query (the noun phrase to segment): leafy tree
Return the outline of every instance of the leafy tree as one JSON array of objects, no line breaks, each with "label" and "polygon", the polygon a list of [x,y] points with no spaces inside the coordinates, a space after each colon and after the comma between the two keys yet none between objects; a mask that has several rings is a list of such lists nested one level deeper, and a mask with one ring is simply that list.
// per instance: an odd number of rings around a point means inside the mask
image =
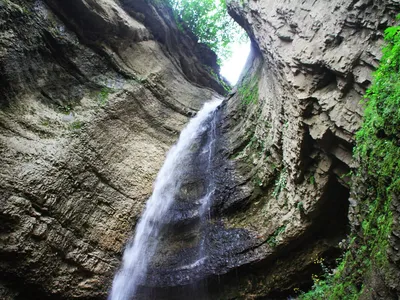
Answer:
[{"label": "leafy tree", "polygon": [[231,53],[231,44],[235,41],[245,41],[246,35],[244,31],[227,13],[226,0],[167,0],[172,7],[174,11],[177,21],[183,23],[199,38],[199,42],[207,44],[212,49],[215,51],[220,59],[226,59]]}]

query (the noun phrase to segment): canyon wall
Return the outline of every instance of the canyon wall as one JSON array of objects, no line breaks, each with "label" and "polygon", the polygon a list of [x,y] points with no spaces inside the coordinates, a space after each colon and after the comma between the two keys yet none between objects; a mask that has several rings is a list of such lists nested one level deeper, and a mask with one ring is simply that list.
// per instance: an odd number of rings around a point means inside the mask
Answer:
[{"label": "canyon wall", "polygon": [[154,6],[147,1],[13,1],[0,1],[0,229],[0,299],[84,298],[89,299],[104,299],[120,260],[123,247],[130,235],[152,189],[152,184],[168,150],[189,118],[201,107],[202,103],[225,91],[210,72],[218,73],[215,54],[195,39],[190,33],[184,34],[177,28],[170,9],[162,5]]},{"label": "canyon wall", "polygon": [[[120,262],[122,250],[152,189],[152,184],[168,150],[182,128],[203,103],[225,92],[213,74],[218,71],[215,54],[197,42],[189,32],[183,33],[174,22],[171,11],[159,1],[151,1],[76,0],[18,1],[2,0],[0,4],[0,164],[0,242],[0,296],[6,299],[69,299],[104,299]],[[354,134],[359,128],[363,112],[360,100],[372,80],[371,73],[378,65],[383,41],[383,29],[393,24],[400,5],[398,1],[293,0],[289,1],[229,1],[229,12],[248,33],[252,41],[252,51],[242,78],[218,111],[218,140],[214,165],[216,190],[211,219],[207,228],[208,265],[198,280],[205,280],[209,297],[217,299],[250,298],[284,299],[312,286],[312,275],[321,273],[320,260],[332,268],[346,245],[346,236],[359,220],[357,201],[350,195],[350,172],[356,165],[353,159]],[[168,278],[168,272],[177,262],[164,257],[165,276],[154,275],[152,288],[159,287],[162,295],[178,295],[189,282],[179,273]],[[193,185],[182,191],[181,198],[194,199],[199,190]],[[170,245],[175,258],[192,245]]]},{"label": "canyon wall", "polygon": [[[363,113],[362,98],[372,79],[372,72],[378,66],[383,42],[383,30],[393,24],[400,5],[398,1],[317,1],[229,1],[229,12],[237,22],[247,30],[253,42],[253,51],[247,65],[247,70],[229,100],[225,103],[223,121],[226,155],[230,157],[230,171],[234,182],[229,182],[219,206],[226,228],[245,228],[255,237],[246,250],[236,254],[244,259],[241,281],[232,276],[231,285],[239,294],[281,299],[309,289],[313,285],[312,276],[323,274],[320,264],[322,260],[327,267],[334,268],[336,260],[348,244],[347,233],[359,227],[363,217],[357,202],[357,190],[350,191],[350,173],[357,165],[353,158],[354,134],[360,127]],[[399,291],[399,287],[392,283],[390,289]],[[393,241],[391,251],[396,253],[396,245]]]}]

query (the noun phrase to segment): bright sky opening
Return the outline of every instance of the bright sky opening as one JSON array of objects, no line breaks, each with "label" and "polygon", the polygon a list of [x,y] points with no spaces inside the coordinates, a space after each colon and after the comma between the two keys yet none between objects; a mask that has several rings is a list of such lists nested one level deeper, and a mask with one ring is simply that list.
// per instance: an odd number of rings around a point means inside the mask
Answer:
[{"label": "bright sky opening", "polygon": [[237,42],[232,45],[232,56],[226,60],[222,62],[221,72],[220,70],[221,75],[227,79],[232,85],[236,84],[242,71],[244,67],[250,51],[251,42],[249,41],[245,43],[239,43]]}]

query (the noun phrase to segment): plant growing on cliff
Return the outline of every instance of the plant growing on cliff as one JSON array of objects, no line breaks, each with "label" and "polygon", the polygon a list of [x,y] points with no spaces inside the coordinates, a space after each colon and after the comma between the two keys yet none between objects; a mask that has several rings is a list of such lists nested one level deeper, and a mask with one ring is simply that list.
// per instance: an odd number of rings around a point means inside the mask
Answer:
[{"label": "plant growing on cliff", "polygon": [[270,236],[269,237],[266,242],[271,247],[275,247],[278,243],[278,239],[277,241],[278,236],[279,236],[285,231],[286,227],[286,225],[282,225],[274,231],[274,233]]},{"label": "plant growing on cliff", "polygon": [[353,179],[357,184],[367,187],[365,192],[359,194],[359,208],[361,212],[362,224],[360,230],[352,234],[350,245],[332,277],[319,282],[314,282],[313,290],[303,295],[300,299],[358,299],[362,293],[366,295],[370,292],[363,284],[368,276],[376,276],[379,269],[379,280],[385,282],[390,274],[387,253],[390,234],[393,228],[391,205],[392,199],[400,194],[400,55],[400,26],[389,27],[385,32],[386,44],[380,66],[374,74],[374,82],[366,94],[366,106],[362,128],[356,135],[357,144],[355,150],[355,155],[361,164]]},{"label": "plant growing on cliff", "polygon": [[69,115],[73,109],[72,105],[68,104],[66,105],[62,105],[58,106],[58,108],[60,111],[62,113],[66,115]]},{"label": "plant growing on cliff", "polygon": [[282,190],[286,187],[287,179],[288,174],[286,169],[283,169],[279,175],[279,176],[275,183],[275,187],[273,193],[272,192],[273,197],[277,198]]},{"label": "plant growing on cliff", "polygon": [[256,104],[258,100],[259,96],[259,90],[258,88],[259,78],[257,74],[252,77],[248,78],[246,77],[239,86],[238,89],[238,93],[242,104],[247,105],[252,104]]},{"label": "plant growing on cliff", "polygon": [[99,105],[99,106],[104,107],[107,103],[109,99],[109,96],[112,90],[111,88],[107,87],[103,87],[99,93],[98,93],[97,97]]},{"label": "plant growing on cliff", "polygon": [[226,93],[226,94],[230,92],[232,88],[222,77],[214,72],[210,67],[206,66],[204,66],[218,83],[223,87]]},{"label": "plant growing on cliff", "polygon": [[82,128],[83,127],[83,123],[81,121],[77,120],[75,121],[73,121],[70,125],[70,129],[73,130],[78,130]]}]

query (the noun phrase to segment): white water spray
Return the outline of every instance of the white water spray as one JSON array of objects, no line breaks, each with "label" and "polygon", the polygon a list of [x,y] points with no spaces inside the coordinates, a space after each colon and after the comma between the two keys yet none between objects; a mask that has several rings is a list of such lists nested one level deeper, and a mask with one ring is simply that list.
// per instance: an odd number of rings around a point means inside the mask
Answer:
[{"label": "white water spray", "polygon": [[216,110],[221,101],[214,101],[205,104],[202,109],[198,112],[197,116],[190,121],[186,128],[182,131],[177,144],[172,147],[167,156],[165,162],[158,175],[154,186],[154,190],[146,205],[146,208],[136,228],[135,238],[127,244],[123,257],[123,263],[121,268],[115,276],[111,292],[109,296],[109,300],[130,300],[135,295],[138,285],[143,282],[146,277],[147,268],[150,261],[156,250],[157,245],[161,228],[161,224],[173,202],[177,191],[180,189],[182,180],[183,172],[190,159],[190,148],[197,138],[207,130],[207,122],[212,113]]}]

